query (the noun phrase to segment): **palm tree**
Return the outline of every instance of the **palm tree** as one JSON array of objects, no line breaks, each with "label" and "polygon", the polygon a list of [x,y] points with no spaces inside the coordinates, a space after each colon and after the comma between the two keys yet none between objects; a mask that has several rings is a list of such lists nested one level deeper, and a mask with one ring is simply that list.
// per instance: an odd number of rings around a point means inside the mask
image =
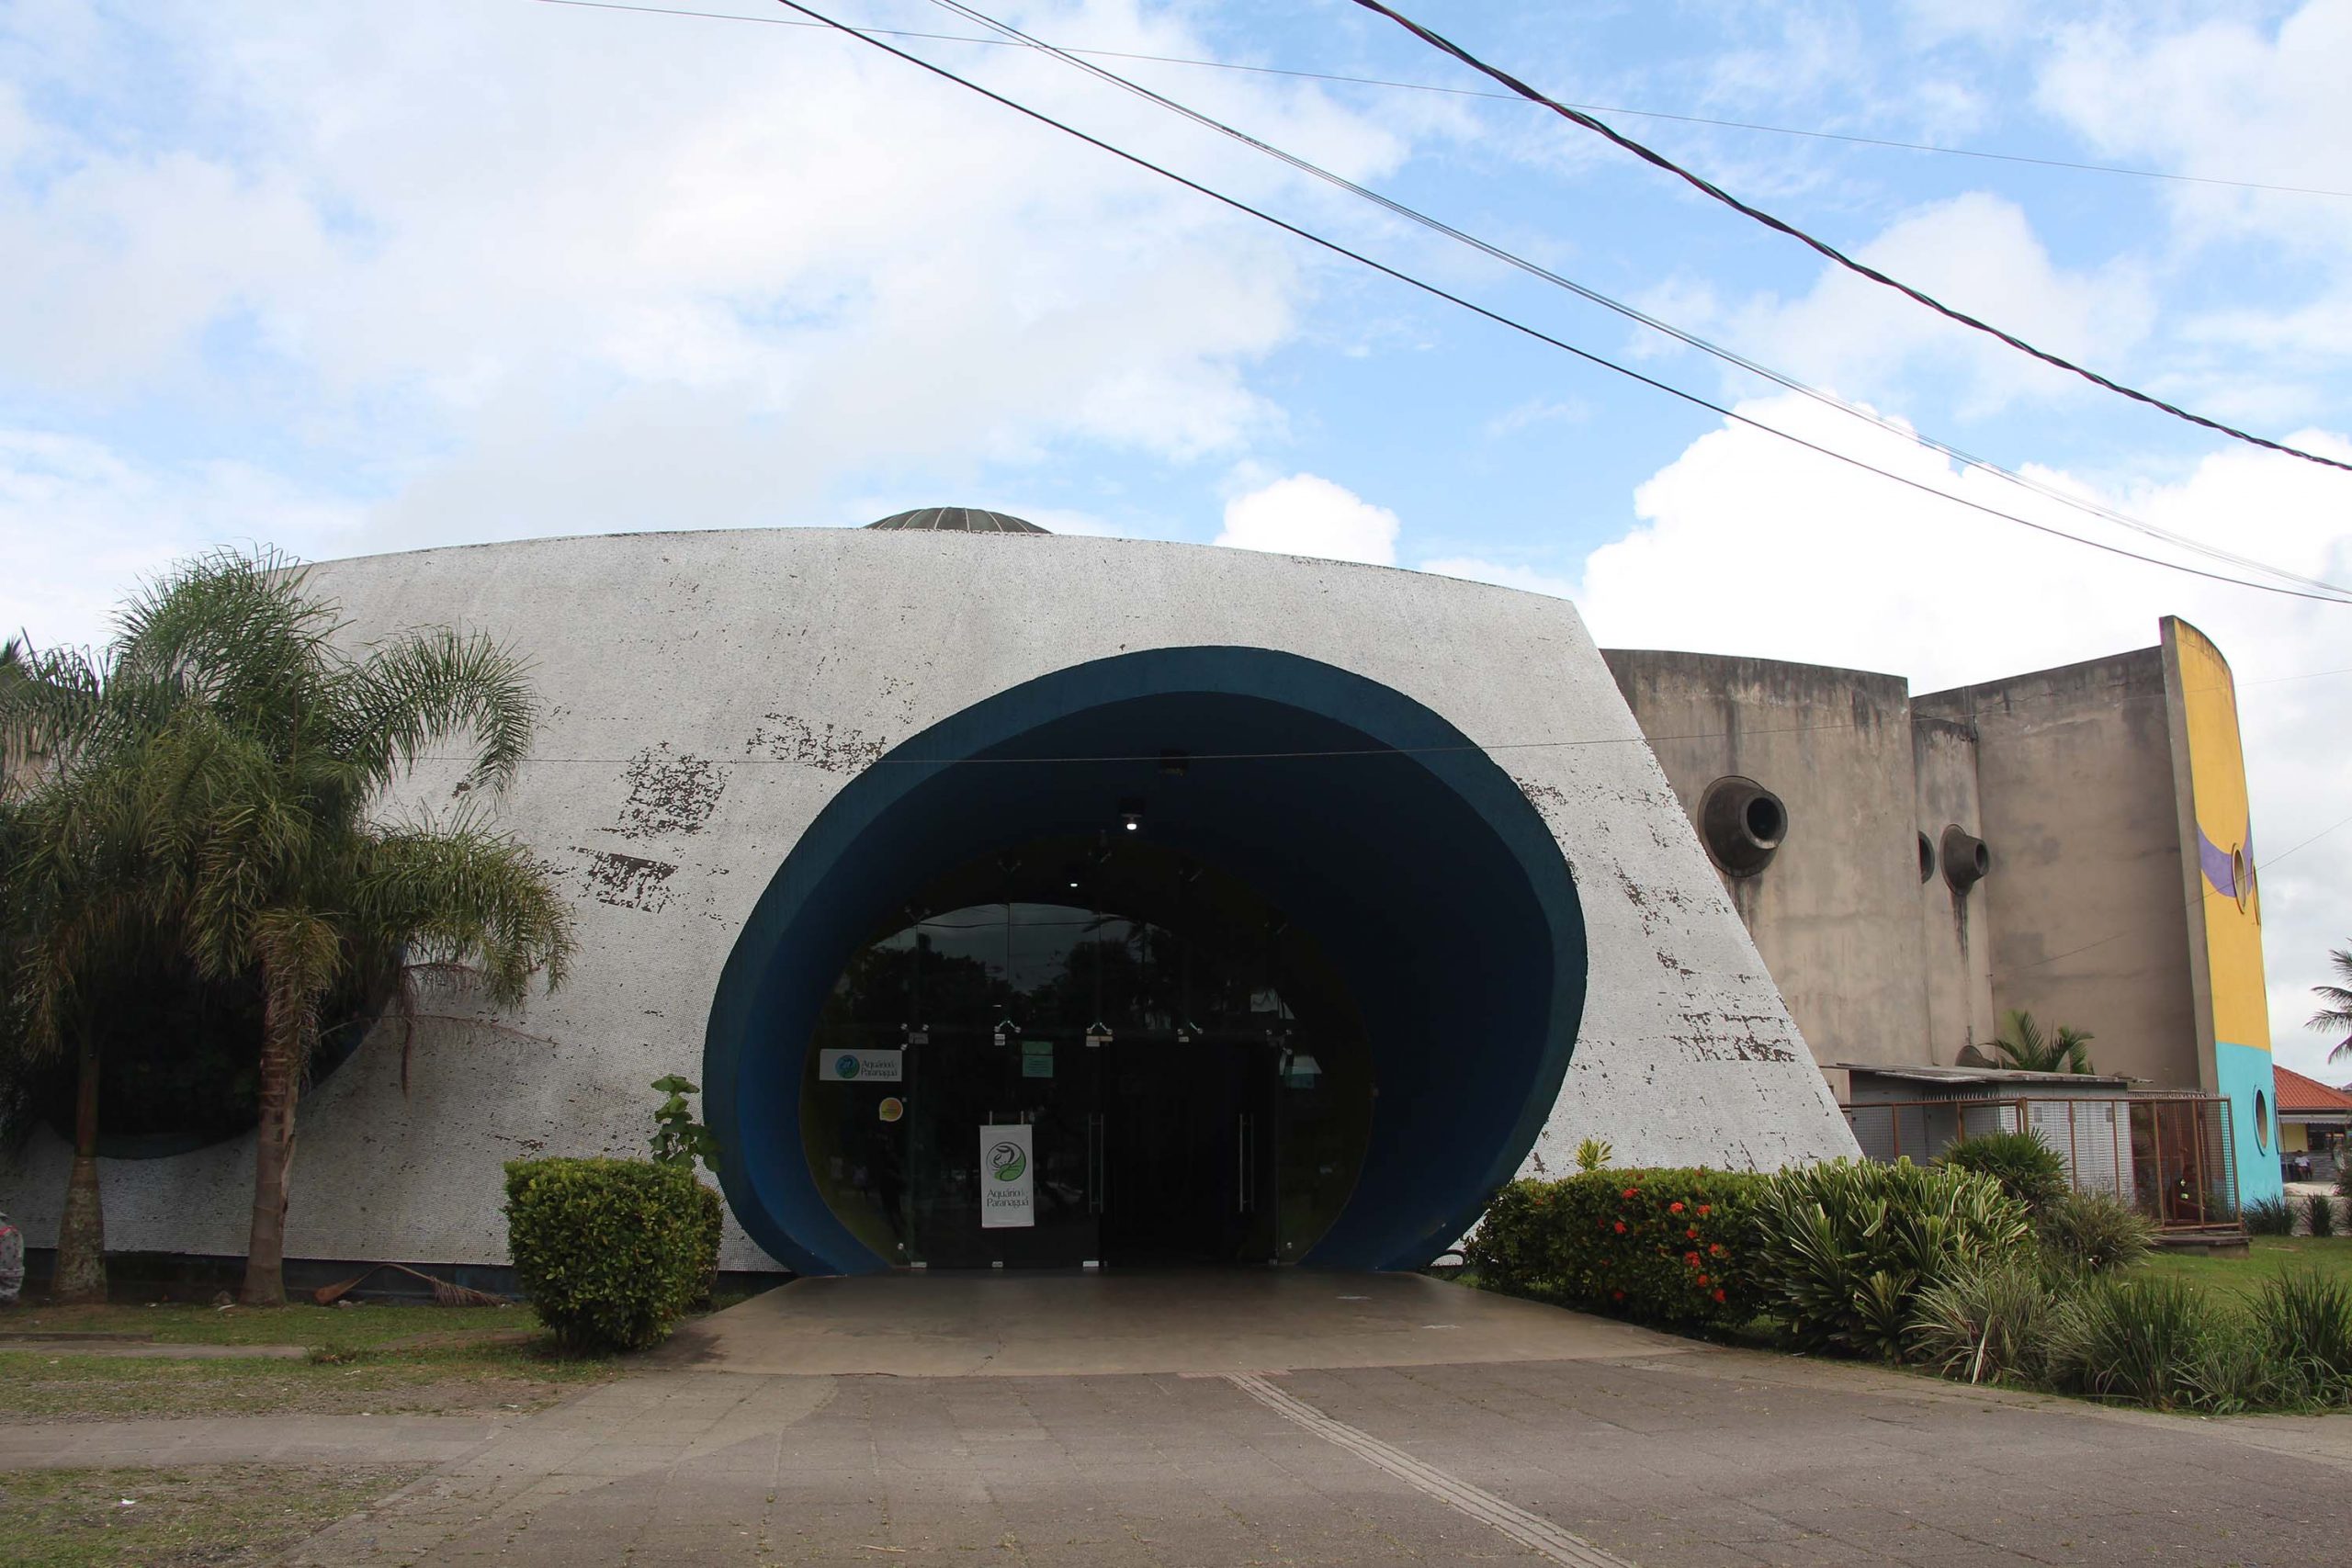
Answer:
[{"label": "palm tree", "polygon": [[2314,986],[2313,992],[2325,1005],[2307,1021],[2306,1029],[2342,1036],[2328,1056],[2331,1062],[2352,1056],[2352,949],[2331,950],[2330,960],[2335,975],[2345,984]]},{"label": "palm tree", "polygon": [[2086,1048],[2092,1033],[2059,1025],[2054,1041],[2047,1038],[2030,1013],[2023,1010],[2011,1010],[2004,1013],[1993,1045],[2006,1066],[2020,1071],[2086,1073],[2093,1071]]},{"label": "palm tree", "polygon": [[97,1166],[100,1067],[97,1016],[109,974],[153,931],[162,914],[144,863],[141,749],[163,706],[137,672],[120,670],[114,660],[72,649],[40,653],[14,638],[0,646],[0,1001],[12,1073],[63,1054],[70,1034],[77,1068],[73,1149],[51,1293],[62,1302],[103,1301],[107,1293],[103,1209]]},{"label": "palm tree", "polygon": [[329,995],[351,976],[401,965],[466,977],[497,1008],[521,1002],[535,974],[558,986],[572,947],[570,913],[539,862],[469,803],[439,818],[386,819],[390,793],[422,757],[446,747],[462,752],[461,801],[493,799],[511,783],[526,752],[537,709],[519,658],[484,637],[445,630],[409,631],[353,655],[336,645],[333,607],[311,595],[302,569],[274,552],[200,557],[132,601],[122,616],[121,661],[167,674],[187,697],[147,750],[148,853],[159,903],[181,909],[187,951],[207,978],[257,973],[264,997],[254,1186],[243,1301],[252,1305],[283,1302],[282,1264],[298,1096]]}]

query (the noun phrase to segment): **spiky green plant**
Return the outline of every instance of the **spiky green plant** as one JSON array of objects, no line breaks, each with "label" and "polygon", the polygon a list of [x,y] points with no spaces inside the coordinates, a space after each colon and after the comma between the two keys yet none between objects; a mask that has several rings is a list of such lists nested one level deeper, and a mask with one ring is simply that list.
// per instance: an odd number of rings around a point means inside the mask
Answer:
[{"label": "spiky green plant", "polygon": [[1919,1167],[1904,1158],[1892,1164],[1845,1159],[1789,1169],[1770,1179],[1757,1202],[1758,1278],[1766,1305],[1801,1343],[1894,1360],[1903,1354],[1920,1292],[1967,1267],[2020,1258],[2031,1244],[2028,1212],[1991,1177],[1956,1168]]},{"label": "spiky green plant", "polygon": [[2064,1163],[2055,1150],[2035,1131],[1995,1132],[1966,1138],[1949,1148],[1935,1163],[1951,1168],[1983,1172],[1997,1179],[2005,1190],[2023,1202],[2030,1212],[2039,1212],[2069,1189]]},{"label": "spiky green plant", "polygon": [[2313,1237],[2332,1236],[2337,1229],[2333,1197],[2325,1192],[2308,1194],[2303,1204],[2306,1231]]},{"label": "spiky green plant", "polygon": [[2241,1220],[2250,1235],[2280,1236],[2292,1235],[2296,1222],[2293,1208],[2285,1197],[2254,1199],[2242,1206]]},{"label": "spiky green plant", "polygon": [[2250,1314],[2267,1358],[2276,1365],[2292,1369],[2310,1397],[2320,1404],[2340,1404],[2352,1401],[2352,1284],[2309,1269],[2283,1272],[2267,1280],[2251,1300]]},{"label": "spiky green plant", "polygon": [[2032,1382],[2042,1375],[2049,1326],[2059,1304],[2059,1293],[2032,1259],[2007,1258],[1961,1269],[1918,1292],[1909,1326],[1912,1354],[1945,1376],[1971,1383]]},{"label": "spiky green plant", "polygon": [[2144,1258],[2152,1249],[2155,1226],[2147,1216],[2117,1196],[2102,1191],[2067,1191],[2043,1208],[2035,1217],[2035,1229],[2045,1251],[2072,1272],[2103,1275],[2131,1267]]},{"label": "spiky green plant", "polygon": [[1993,1045],[2005,1065],[2020,1071],[2087,1074],[2093,1070],[2086,1047],[2094,1036],[2089,1032],[2060,1025],[2053,1039],[2049,1039],[2029,1011],[2011,1009],[2003,1014]]},{"label": "spiky green plant", "polygon": [[2204,1291],[2169,1278],[2127,1275],[2088,1280],[2058,1313],[2051,1338],[2051,1369],[2055,1381],[2094,1397],[2127,1401],[2163,1409],[2182,1405],[2213,1408],[2237,1403],[2249,1371],[2232,1351],[2223,1312]]}]

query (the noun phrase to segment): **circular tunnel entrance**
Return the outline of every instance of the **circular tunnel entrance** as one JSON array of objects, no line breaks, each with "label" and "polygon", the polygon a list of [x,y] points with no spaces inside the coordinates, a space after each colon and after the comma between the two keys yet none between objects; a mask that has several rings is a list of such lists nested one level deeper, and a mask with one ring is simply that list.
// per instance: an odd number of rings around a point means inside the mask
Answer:
[{"label": "circular tunnel entrance", "polygon": [[[858,1272],[904,1262],[1078,1261],[1084,1256],[1257,1257],[1361,1268],[1416,1267],[1453,1240],[1525,1156],[1555,1099],[1575,1040],[1586,976],[1581,912],[1557,844],[1516,784],[1452,725],[1402,694],[1328,665],[1259,649],[1150,650],[1074,667],[1003,692],[905,741],[835,796],[774,875],[725,966],[707,1032],[705,1099],[731,1206],[756,1242],[802,1273]],[[1146,1224],[1096,1201],[1179,1168],[1223,1171]],[[1027,1207],[986,1225],[971,1192],[993,1158],[1027,1176]],[[1168,1106],[1159,1165],[1111,1133],[1123,1098]],[[1091,1214],[1092,1235],[1052,1227]],[[1027,1127],[989,1145],[983,1128]]]}]

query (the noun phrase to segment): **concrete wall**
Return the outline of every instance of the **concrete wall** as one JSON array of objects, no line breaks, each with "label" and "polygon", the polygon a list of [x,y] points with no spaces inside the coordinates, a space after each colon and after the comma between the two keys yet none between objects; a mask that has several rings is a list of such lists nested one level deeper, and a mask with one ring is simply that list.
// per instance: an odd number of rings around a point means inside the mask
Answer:
[{"label": "concrete wall", "polygon": [[[1494,753],[1551,829],[1578,886],[1590,954],[1586,1002],[1571,1068],[1527,1166],[1566,1170],[1581,1136],[1609,1137],[1624,1162],[1770,1168],[1855,1148],[1788,1012],[1573,607],[1551,598],[1408,572],[1224,549],[1091,538],[843,530],[774,530],[608,536],[442,549],[331,563],[317,579],[342,604],[353,640],[423,623],[484,628],[533,656],[546,719],[503,819],[553,864],[577,911],[582,949],[572,982],[514,1021],[537,1039],[510,1038],[460,1020],[419,1031],[403,1093],[398,1049],[375,1040],[304,1100],[288,1237],[291,1256],[503,1261],[500,1162],[520,1155],[632,1153],[644,1148],[658,1076],[696,1070],[717,978],[752,904],[815,814],[888,747],[1019,682],[1135,649],[1222,645],[1280,649],[1348,669],[1414,698],[1480,742],[1577,741]],[[235,1254],[244,1242],[254,1146],[248,1137],[170,1159],[102,1162],[110,1244],[121,1248]],[[1839,899],[1826,879],[1805,897],[1803,974],[1825,1001],[1837,974],[1872,977],[1891,958],[1838,932],[1916,910],[1907,780],[1879,779],[1902,821],[1868,852],[1868,900]],[[0,1199],[37,1246],[52,1240],[66,1151],[45,1135],[0,1175]],[[1798,786],[1799,841],[1832,847],[1887,807],[1843,783],[1812,805]],[[1908,753],[1879,697],[1835,707],[1856,728],[1857,761]],[[1833,1011],[1856,1039],[1893,1026],[1896,987],[1868,979],[1868,1004]],[[427,762],[398,803],[412,809],[450,801],[455,765]],[[1769,774],[1804,764],[1796,745],[1738,755]],[[765,1263],[730,1224],[727,1267]]]},{"label": "concrete wall", "polygon": [[1994,870],[1982,886],[1992,931],[1992,1006],[2030,1010],[2046,1031],[2064,1022],[2097,1035],[2089,1054],[2099,1071],[2147,1078],[2159,1087],[2195,1089],[2200,1085],[2197,1026],[2190,988],[2179,825],[2162,660],[2154,649],[1913,698],[1915,713],[1973,725],[1982,818]]},{"label": "concrete wall", "polygon": [[1769,660],[1613,649],[1602,655],[1687,813],[1695,813],[1708,784],[1729,774],[1751,777],[1779,795],[1788,810],[1786,839],[1770,863],[1753,876],[1718,874],[1818,1060],[1895,1064],[1951,1059],[1930,1056],[1916,840],[1913,733],[1904,681],[1895,677]]},{"label": "concrete wall", "polygon": [[1963,1049],[1974,1044],[1990,1055],[1989,1043],[1996,1031],[1991,983],[1993,942],[1989,888],[1983,882],[1965,891],[1953,886],[1941,861],[1944,834],[1951,826],[1983,839],[1975,731],[1967,723],[1914,715],[1912,739],[1917,827],[1927,842],[1917,886],[1928,1061],[1937,1065],[1956,1065]]}]

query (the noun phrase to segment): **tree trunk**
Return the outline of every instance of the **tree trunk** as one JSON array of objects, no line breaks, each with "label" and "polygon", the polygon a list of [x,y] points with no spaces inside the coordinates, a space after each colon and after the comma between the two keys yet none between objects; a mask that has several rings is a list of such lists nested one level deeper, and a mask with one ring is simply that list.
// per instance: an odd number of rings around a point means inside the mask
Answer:
[{"label": "tree trunk", "polygon": [[302,1055],[299,1003],[280,993],[285,977],[269,974],[266,963],[264,1040],[261,1058],[255,1179],[246,1271],[240,1297],[244,1305],[275,1306],[285,1303],[282,1269],[288,1174],[294,1151],[294,1121]]},{"label": "tree trunk", "polygon": [[105,1303],[107,1292],[103,1213],[97,1166],[99,1060],[94,1032],[85,1024],[80,1032],[74,1150],[60,1226],[51,1289],[52,1298],[62,1303]]}]

